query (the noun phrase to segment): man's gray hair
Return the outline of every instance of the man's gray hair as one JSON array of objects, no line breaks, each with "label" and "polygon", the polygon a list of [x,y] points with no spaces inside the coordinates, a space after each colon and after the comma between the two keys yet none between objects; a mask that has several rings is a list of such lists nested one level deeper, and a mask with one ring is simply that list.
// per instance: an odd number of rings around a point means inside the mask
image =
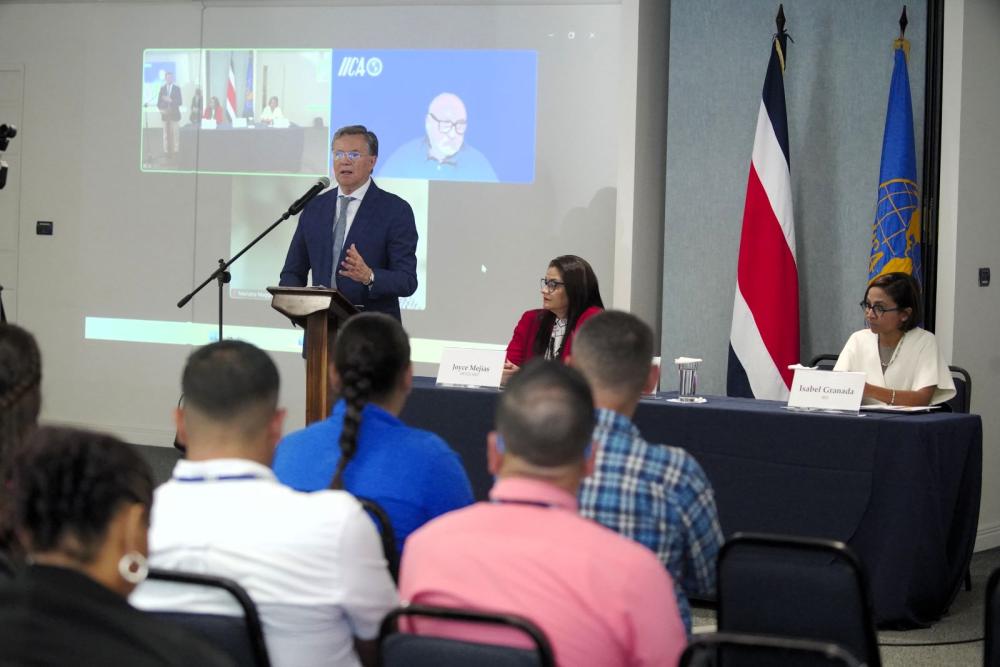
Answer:
[{"label": "man's gray hair", "polygon": [[345,136],[349,136],[360,135],[364,137],[368,145],[369,153],[373,156],[378,156],[378,139],[374,132],[370,131],[364,125],[350,125],[339,128],[334,134],[333,141]]}]

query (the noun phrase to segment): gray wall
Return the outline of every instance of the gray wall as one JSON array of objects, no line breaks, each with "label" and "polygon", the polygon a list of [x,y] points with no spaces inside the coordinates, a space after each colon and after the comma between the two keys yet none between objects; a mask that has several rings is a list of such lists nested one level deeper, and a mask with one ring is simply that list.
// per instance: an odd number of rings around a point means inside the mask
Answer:
[{"label": "gray wall", "polygon": [[[699,379],[705,393],[725,393],[726,364],[735,285],[736,263],[751,150],[777,3],[760,1],[712,0],[671,3],[663,285],[662,356],[697,356],[706,359]],[[850,332],[864,325],[857,307],[865,285],[878,179],[883,125],[892,66],[892,41],[897,35],[901,2],[882,0],[797,0],[785,3],[786,29],[795,42],[789,44],[785,80],[800,298],[801,359],[807,362],[814,354],[839,352]],[[922,1],[908,3],[911,87],[919,165],[922,155],[926,6]],[[663,386],[675,385],[677,373],[667,366]]]},{"label": "gray wall", "polygon": [[[954,362],[968,369],[973,377],[973,411],[982,415],[984,428],[983,487],[980,521],[980,542],[994,546],[1000,545],[1000,488],[995,484],[1000,464],[1000,414],[997,410],[997,397],[1000,393],[1000,290],[997,259],[1000,251],[1000,189],[997,185],[997,160],[1000,155],[1000,68],[1000,4],[994,0],[966,0],[962,52],[962,80],[961,133],[958,178],[957,241],[954,304]],[[977,268],[992,266],[993,282],[989,287],[978,287]]]}]

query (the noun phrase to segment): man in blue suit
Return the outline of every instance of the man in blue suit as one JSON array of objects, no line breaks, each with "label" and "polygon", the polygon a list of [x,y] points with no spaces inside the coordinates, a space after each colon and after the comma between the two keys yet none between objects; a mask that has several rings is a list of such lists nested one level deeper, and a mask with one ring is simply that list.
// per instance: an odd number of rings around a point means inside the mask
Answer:
[{"label": "man in blue suit", "polygon": [[352,303],[370,311],[383,312],[400,320],[399,297],[411,296],[417,288],[416,265],[416,247],[418,238],[412,209],[406,201],[377,187],[370,177],[378,156],[378,138],[363,125],[341,127],[335,132],[333,144],[334,172],[338,187],[313,199],[302,212],[281,273],[279,284],[283,286],[304,286],[311,271],[313,286],[334,286]]}]

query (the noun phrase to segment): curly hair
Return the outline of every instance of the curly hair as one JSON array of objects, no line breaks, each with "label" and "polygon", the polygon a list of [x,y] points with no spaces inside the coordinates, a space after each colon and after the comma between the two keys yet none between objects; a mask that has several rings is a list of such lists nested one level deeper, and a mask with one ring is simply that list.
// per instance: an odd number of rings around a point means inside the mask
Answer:
[{"label": "curly hair", "polygon": [[58,551],[82,564],[91,563],[100,549],[111,520],[125,503],[139,503],[150,509],[153,496],[153,479],[148,465],[130,446],[109,435],[68,428],[41,427],[28,438],[13,462],[11,481],[14,526],[28,553]]},{"label": "curly hair", "polygon": [[339,441],[340,457],[329,488],[344,489],[343,475],[347,466],[356,453],[358,432],[360,428],[363,409],[369,401],[385,399],[397,385],[400,375],[410,364],[410,347],[407,335],[398,321],[388,315],[377,313],[366,313],[351,317],[336,335],[333,363],[341,380],[341,394],[345,400],[346,409]]}]

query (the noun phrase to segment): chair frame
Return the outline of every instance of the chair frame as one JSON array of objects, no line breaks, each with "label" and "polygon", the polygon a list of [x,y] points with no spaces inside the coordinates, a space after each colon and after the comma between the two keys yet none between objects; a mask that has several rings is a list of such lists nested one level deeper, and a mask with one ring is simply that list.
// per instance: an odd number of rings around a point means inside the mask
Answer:
[{"label": "chair frame", "polygon": [[[994,602],[1000,582],[1000,567],[991,573],[986,586],[985,596],[983,665],[987,667],[998,667],[1000,663],[1000,650],[995,646],[998,639],[994,627],[1000,622],[1000,618],[996,618],[994,612]],[[991,662],[990,657],[996,652],[998,660]]]},{"label": "chair frame", "polygon": [[[149,568],[147,579],[187,584],[223,589],[235,599],[243,611],[246,628],[251,648],[257,667],[270,667],[270,660],[265,641],[260,617],[255,604],[245,589],[236,582],[228,578],[154,568]],[[151,610],[155,613],[160,610]]]},{"label": "chair frame", "polygon": [[960,375],[965,383],[965,388],[964,397],[962,408],[963,408],[962,412],[966,414],[971,413],[972,380],[969,372],[960,366],[950,365],[948,367],[953,376],[956,374]]},{"label": "chair frame", "polygon": [[362,506],[374,519],[380,528],[380,538],[384,555],[387,561],[389,571],[394,583],[398,584],[400,562],[395,532],[387,513],[381,505],[372,499],[359,496],[355,496]]},{"label": "chair frame", "polygon": [[[872,603],[868,579],[861,562],[849,547],[843,542],[825,539],[746,532],[737,532],[730,537],[719,550],[717,572],[722,573],[724,560],[731,550],[741,545],[768,547],[780,547],[805,553],[824,554],[842,559],[855,574],[853,578],[857,585],[857,593],[861,602],[867,655],[858,658],[870,667],[877,667],[881,664]],[[724,627],[725,609],[723,593],[723,578],[718,575],[717,582],[718,603],[717,622],[719,628]]]},{"label": "chair frame", "polygon": [[821,354],[813,357],[808,364],[808,366],[813,367],[817,367],[821,361],[833,361],[835,364],[839,358],[839,354]]},{"label": "chair frame", "polygon": [[[388,613],[381,625],[378,640],[379,648],[379,665],[382,665],[381,646],[384,639],[398,631],[398,620],[405,616],[421,616],[429,618],[484,624],[500,625],[520,630],[530,637],[535,645],[540,667],[557,667],[553,650],[543,631],[527,618],[510,613],[460,609],[447,607],[415,604],[404,604]],[[448,639],[445,637],[435,637],[441,639]]]},{"label": "chair frame", "polygon": [[776,650],[784,650],[813,653],[817,657],[821,655],[831,660],[839,660],[847,667],[861,667],[862,663],[848,650],[836,643],[770,635],[757,635],[741,633],[718,632],[694,636],[680,657],[678,667],[691,667],[695,653],[703,647],[715,647],[736,646],[751,648],[772,648]]}]

